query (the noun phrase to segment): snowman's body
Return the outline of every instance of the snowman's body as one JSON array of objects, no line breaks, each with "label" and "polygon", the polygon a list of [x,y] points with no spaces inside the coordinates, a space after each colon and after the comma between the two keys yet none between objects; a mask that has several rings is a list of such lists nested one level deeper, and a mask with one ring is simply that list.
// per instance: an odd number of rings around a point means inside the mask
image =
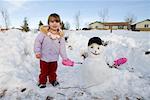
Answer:
[{"label": "snowman's body", "polygon": [[111,70],[107,65],[105,60],[105,56],[103,54],[103,46],[99,44],[95,43],[90,43],[92,44],[88,45],[88,56],[85,60],[82,66],[81,67],[81,74],[84,85],[84,86],[89,87],[87,86],[97,85],[101,84],[110,78],[111,74],[111,73],[110,69]]}]

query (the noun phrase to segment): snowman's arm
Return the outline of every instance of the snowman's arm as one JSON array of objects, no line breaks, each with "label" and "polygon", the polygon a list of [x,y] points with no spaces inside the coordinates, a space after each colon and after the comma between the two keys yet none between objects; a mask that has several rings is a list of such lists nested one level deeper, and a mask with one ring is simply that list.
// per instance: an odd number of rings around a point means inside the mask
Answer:
[{"label": "snowman's arm", "polygon": [[146,55],[150,54],[150,51],[145,51],[145,55]]},{"label": "snowman's arm", "polygon": [[109,64],[109,63],[105,63],[107,64],[109,68],[113,68],[114,67]]},{"label": "snowman's arm", "polygon": [[102,41],[102,45],[105,46],[106,46],[112,42],[108,41]]},{"label": "snowman's arm", "polygon": [[113,61],[110,60],[112,59],[109,59],[106,55],[105,57],[105,61],[107,65],[111,68],[113,68]]},{"label": "snowman's arm", "polygon": [[82,52],[81,55],[81,57],[85,60],[88,56],[88,52]]}]

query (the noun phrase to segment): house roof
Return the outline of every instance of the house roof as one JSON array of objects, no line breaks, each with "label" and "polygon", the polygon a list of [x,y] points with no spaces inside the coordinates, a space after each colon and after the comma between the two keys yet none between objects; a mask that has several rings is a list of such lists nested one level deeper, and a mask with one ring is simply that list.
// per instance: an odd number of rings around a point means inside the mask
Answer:
[{"label": "house roof", "polygon": [[128,26],[128,22],[108,22],[103,24],[106,26],[119,26],[117,25],[124,26]]},{"label": "house roof", "polygon": [[150,19],[146,19],[146,20],[141,21],[134,24],[132,25],[135,25],[141,23],[145,21],[150,21]]},{"label": "house roof", "polygon": [[103,24],[99,21],[96,21],[89,24],[90,25],[96,23],[98,23]]},{"label": "house roof", "polygon": [[120,25],[121,26],[127,26],[128,24],[128,22],[107,22],[103,23],[98,21],[96,21],[89,24],[90,25],[95,23],[99,23],[102,24],[106,26],[116,26]]}]

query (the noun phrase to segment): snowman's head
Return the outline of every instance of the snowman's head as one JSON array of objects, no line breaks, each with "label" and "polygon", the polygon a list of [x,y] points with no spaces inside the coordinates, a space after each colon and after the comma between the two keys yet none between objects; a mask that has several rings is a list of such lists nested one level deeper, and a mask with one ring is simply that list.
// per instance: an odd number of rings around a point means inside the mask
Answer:
[{"label": "snowman's head", "polygon": [[102,40],[98,37],[94,37],[90,39],[88,43],[88,55],[91,56],[95,57],[100,55],[102,53],[103,49]]}]

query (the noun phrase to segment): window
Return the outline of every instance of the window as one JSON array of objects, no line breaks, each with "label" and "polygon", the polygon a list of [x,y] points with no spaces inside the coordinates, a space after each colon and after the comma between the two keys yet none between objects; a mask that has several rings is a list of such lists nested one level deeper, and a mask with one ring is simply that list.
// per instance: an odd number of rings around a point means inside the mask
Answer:
[{"label": "window", "polygon": [[118,26],[118,29],[124,29],[124,26]]},{"label": "window", "polygon": [[150,26],[147,24],[145,24],[144,27],[147,28]]},{"label": "window", "polygon": [[98,26],[94,27],[97,29],[98,29]]}]

